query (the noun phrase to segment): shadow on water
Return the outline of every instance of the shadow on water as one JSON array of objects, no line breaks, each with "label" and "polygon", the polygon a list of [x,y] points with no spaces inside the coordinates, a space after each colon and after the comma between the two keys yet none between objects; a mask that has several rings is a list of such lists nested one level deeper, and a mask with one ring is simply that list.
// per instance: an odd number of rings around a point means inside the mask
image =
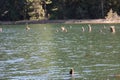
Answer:
[{"label": "shadow on water", "polygon": [[[120,31],[119,24],[115,24],[116,32],[111,34],[110,29],[110,24],[90,24],[92,25],[84,24],[35,24],[31,24],[30,26],[29,24],[30,30],[26,31],[26,26],[24,25],[2,25],[2,32],[0,32],[0,42],[1,40],[0,47],[0,78],[3,79],[36,79],[49,80],[47,79],[54,80],[60,80],[58,79],[67,80],[115,80],[120,78],[118,75],[120,74],[120,65],[119,60],[120,44]],[[69,70],[74,67],[74,74],[72,77],[69,73]],[[66,29],[65,31],[60,29],[62,25],[62,29]]]}]

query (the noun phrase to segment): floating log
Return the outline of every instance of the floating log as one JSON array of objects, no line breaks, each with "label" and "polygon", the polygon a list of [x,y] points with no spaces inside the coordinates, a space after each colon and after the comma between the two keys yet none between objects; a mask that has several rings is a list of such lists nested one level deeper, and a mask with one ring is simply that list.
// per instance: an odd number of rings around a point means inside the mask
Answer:
[{"label": "floating log", "polygon": [[71,67],[69,74],[73,75],[74,73],[74,69],[72,68]]},{"label": "floating log", "polygon": [[0,32],[2,32],[2,28],[0,28]]},{"label": "floating log", "polygon": [[67,29],[66,28],[62,26],[61,28],[62,32],[67,32]]},{"label": "floating log", "polygon": [[113,33],[117,32],[115,30],[115,26],[110,26],[110,31]]},{"label": "floating log", "polygon": [[89,28],[89,32],[93,31],[92,30],[90,23],[88,26]]},{"label": "floating log", "polygon": [[82,29],[83,33],[85,30],[83,26]]}]

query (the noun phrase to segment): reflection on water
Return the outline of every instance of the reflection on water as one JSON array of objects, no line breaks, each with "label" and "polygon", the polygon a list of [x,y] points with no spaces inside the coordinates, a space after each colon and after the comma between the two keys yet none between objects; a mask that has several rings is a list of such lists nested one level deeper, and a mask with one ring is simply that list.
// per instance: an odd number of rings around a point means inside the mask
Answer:
[{"label": "reflection on water", "polygon": [[[120,76],[120,61],[119,63],[120,56],[119,51],[120,53],[120,35],[120,31],[119,24],[115,25],[116,31],[116,33],[112,34],[109,29],[110,24],[103,25],[103,24],[97,25],[91,25],[91,32],[89,32],[89,28],[87,24],[55,24],[51,25],[45,24],[33,24],[35,25],[30,25],[30,30],[26,32],[26,28],[25,25],[2,25],[2,32],[0,32],[0,79],[28,79],[49,80],[81,80],[79,79],[86,80],[118,80],[120,79],[119,74]],[[69,75],[69,70],[73,67],[75,72],[73,76]],[[61,31],[61,26],[64,26],[67,31]]]}]

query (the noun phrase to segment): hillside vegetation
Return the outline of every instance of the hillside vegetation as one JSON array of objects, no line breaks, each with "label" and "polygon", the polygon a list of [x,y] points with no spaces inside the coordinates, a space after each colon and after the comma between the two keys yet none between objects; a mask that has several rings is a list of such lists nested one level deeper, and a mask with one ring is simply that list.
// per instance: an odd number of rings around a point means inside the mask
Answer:
[{"label": "hillside vegetation", "polygon": [[44,20],[48,19],[56,20],[79,19],[105,19],[110,20],[119,19],[120,9],[120,0],[1,0],[0,5],[0,21],[11,21],[28,20]]}]

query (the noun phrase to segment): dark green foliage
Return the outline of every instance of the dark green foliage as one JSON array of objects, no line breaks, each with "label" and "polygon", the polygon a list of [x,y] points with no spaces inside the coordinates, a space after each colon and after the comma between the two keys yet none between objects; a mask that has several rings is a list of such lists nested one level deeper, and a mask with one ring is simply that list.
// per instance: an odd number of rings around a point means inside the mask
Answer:
[{"label": "dark green foliage", "polygon": [[0,3],[0,21],[8,21],[25,20],[33,20],[50,19],[90,19],[105,18],[105,17],[109,11],[111,9],[119,15],[120,13],[120,0],[1,0]]},{"label": "dark green foliage", "polygon": [[25,11],[24,13],[25,6],[26,4],[25,5],[25,0],[1,0],[0,7],[1,7],[0,12],[0,20],[10,20],[8,21],[12,20],[10,21],[19,20],[23,20],[24,18]]}]

